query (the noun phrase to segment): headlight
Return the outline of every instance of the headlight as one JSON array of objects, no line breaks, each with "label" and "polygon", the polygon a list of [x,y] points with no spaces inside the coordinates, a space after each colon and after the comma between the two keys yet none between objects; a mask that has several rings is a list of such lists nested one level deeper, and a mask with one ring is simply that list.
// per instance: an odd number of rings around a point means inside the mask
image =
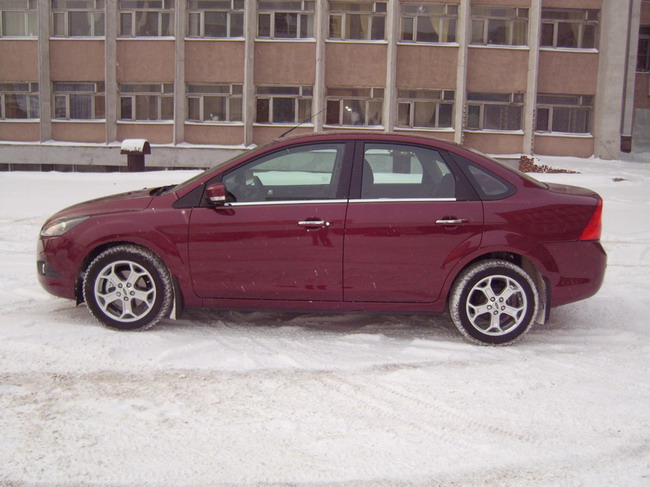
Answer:
[{"label": "headlight", "polygon": [[43,237],[55,237],[60,236],[64,234],[83,222],[89,218],[87,215],[82,217],[66,218],[56,220],[49,223],[44,226],[41,230],[40,235]]}]

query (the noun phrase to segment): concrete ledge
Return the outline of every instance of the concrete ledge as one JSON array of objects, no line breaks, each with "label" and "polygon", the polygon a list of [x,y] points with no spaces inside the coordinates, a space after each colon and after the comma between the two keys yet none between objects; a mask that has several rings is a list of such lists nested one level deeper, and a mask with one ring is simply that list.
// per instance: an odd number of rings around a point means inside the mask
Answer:
[{"label": "concrete ledge", "polygon": [[[14,143],[0,141],[0,164],[13,166],[28,165],[56,165],[85,166],[90,169],[94,166],[100,167],[109,166],[118,168],[127,165],[126,156],[120,155],[121,143],[109,144],[84,144],[48,142],[42,143]],[[147,159],[146,168],[208,168],[244,152],[248,148],[241,146],[158,146],[152,145],[152,153]]]}]

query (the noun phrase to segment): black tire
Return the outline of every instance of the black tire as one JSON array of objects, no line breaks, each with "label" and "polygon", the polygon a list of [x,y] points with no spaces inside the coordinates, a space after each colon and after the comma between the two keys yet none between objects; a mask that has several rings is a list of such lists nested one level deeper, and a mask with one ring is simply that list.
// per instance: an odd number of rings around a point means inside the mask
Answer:
[{"label": "black tire", "polygon": [[537,311],[539,300],[537,289],[532,279],[523,269],[508,261],[492,259],[478,262],[470,266],[459,275],[452,288],[449,301],[449,309],[453,322],[462,334],[471,342],[483,345],[499,345],[510,344],[520,338],[531,328]]},{"label": "black tire", "polygon": [[83,295],[88,308],[94,317],[104,325],[110,328],[120,330],[144,330],[151,327],[165,317],[169,315],[173,301],[173,286],[169,272],[161,260],[149,250],[131,245],[122,245],[108,249],[98,255],[88,267],[83,284]]}]

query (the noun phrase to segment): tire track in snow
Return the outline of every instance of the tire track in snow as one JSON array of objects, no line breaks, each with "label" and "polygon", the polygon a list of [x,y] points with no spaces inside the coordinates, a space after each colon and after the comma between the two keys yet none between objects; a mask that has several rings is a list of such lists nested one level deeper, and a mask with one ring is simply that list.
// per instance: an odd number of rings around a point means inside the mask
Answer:
[{"label": "tire track in snow", "polygon": [[393,381],[390,386],[384,380],[380,381],[374,381],[372,385],[378,390],[373,395],[384,397],[388,394],[397,398],[399,403],[417,404],[419,409],[426,411],[434,411],[438,412],[439,417],[447,422],[451,419],[455,429],[459,432],[468,434],[477,430],[481,430],[485,433],[492,435],[497,435],[539,448],[543,446],[542,442],[536,439],[531,435],[524,435],[478,420],[460,412],[458,409],[449,407],[445,402],[435,400],[430,397],[424,398],[407,391],[406,387],[400,386]]}]

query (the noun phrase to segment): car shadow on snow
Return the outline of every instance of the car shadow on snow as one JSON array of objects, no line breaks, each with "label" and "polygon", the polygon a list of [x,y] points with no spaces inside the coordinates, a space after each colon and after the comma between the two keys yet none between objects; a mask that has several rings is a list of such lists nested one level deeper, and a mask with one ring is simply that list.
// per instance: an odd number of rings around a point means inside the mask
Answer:
[{"label": "car shadow on snow", "polygon": [[188,327],[192,329],[217,332],[224,328],[254,329],[283,330],[294,328],[296,332],[345,336],[358,334],[369,335],[382,335],[388,338],[452,341],[463,342],[462,338],[447,315],[388,314],[368,313],[340,313],[342,314],[265,311],[231,311],[200,309],[192,309],[184,312],[180,320],[166,320],[158,325],[156,329],[174,330],[178,331]]}]

